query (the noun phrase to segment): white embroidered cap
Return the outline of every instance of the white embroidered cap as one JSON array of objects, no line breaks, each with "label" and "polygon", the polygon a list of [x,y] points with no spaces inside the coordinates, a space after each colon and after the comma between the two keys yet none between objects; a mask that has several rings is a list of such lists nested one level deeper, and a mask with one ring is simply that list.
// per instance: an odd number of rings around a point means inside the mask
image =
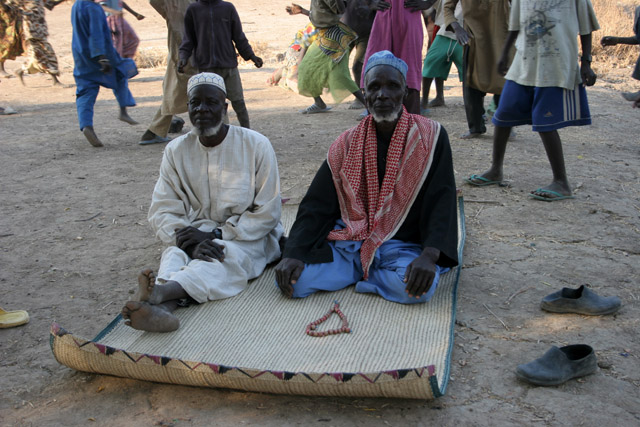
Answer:
[{"label": "white embroidered cap", "polygon": [[224,79],[220,75],[213,73],[208,72],[204,72],[193,76],[188,80],[187,91],[188,95],[195,87],[202,85],[211,85],[216,87],[223,91],[227,95]]}]

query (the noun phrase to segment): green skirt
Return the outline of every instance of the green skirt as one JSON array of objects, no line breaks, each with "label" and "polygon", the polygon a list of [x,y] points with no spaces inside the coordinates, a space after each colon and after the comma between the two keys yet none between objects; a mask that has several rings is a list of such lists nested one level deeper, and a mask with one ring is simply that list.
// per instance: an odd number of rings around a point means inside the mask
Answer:
[{"label": "green skirt", "polygon": [[321,49],[316,41],[310,46],[298,68],[298,90],[300,95],[311,97],[317,97],[322,95],[324,89],[327,88],[331,94],[335,102],[339,103],[353,93],[359,90],[358,86],[353,80],[350,75],[349,68],[349,51],[344,54],[339,62],[335,63],[330,56],[326,55]]}]

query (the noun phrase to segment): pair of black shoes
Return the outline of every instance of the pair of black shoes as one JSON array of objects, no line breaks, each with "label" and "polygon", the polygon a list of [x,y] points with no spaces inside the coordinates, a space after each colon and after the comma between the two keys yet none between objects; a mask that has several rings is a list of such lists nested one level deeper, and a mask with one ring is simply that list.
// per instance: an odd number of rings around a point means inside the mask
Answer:
[{"label": "pair of black shoes", "polygon": [[[592,347],[584,344],[576,344],[559,348],[554,345],[540,358],[528,363],[519,365],[516,370],[516,374],[519,378],[535,385],[546,386],[559,385],[571,379],[588,375],[597,371],[597,360]],[[620,310],[621,302],[618,297],[601,297],[583,285],[576,289],[564,288],[543,298],[540,306],[543,310],[555,313],[573,313],[587,315],[603,315],[612,314]]]}]

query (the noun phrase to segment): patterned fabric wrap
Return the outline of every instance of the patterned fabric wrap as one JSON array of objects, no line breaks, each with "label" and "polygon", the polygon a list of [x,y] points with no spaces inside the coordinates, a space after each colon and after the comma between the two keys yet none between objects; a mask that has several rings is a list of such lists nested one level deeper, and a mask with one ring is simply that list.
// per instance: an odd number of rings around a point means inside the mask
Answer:
[{"label": "patterned fabric wrap", "polygon": [[426,178],[431,166],[440,125],[436,122],[421,116],[409,114],[403,106],[403,111],[396,125],[387,154],[385,175],[380,186],[377,171],[377,133],[372,115],[367,116],[359,125],[345,132],[331,145],[328,155],[328,163],[331,169],[339,201],[342,219],[346,225],[344,229],[330,231],[327,240],[344,240],[363,241],[361,248],[361,259],[365,280],[377,249],[394,235],[403,223]]},{"label": "patterned fabric wrap", "polygon": [[7,9],[0,6],[0,61],[12,60],[20,56],[24,53],[21,31],[22,19],[19,11],[13,4],[6,4]]},{"label": "patterned fabric wrap", "polygon": [[356,33],[352,31],[349,27],[342,23],[338,23],[337,25],[327,28],[317,28],[318,33],[317,42],[323,53],[331,58],[334,63],[339,63],[345,54],[350,51],[350,47],[357,37]]},{"label": "patterned fabric wrap", "polygon": [[107,22],[111,31],[114,46],[119,55],[125,58],[132,58],[135,56],[139,42],[139,38],[129,23],[124,19],[122,15],[109,15],[107,18]]},{"label": "patterned fabric wrap", "polygon": [[308,23],[308,24],[305,28],[301,29],[297,32],[295,37],[289,47],[289,48],[294,50],[299,51],[304,48],[308,48],[318,37],[318,31],[312,23]]},{"label": "patterned fabric wrap", "polygon": [[25,44],[29,61],[22,66],[23,71],[31,74],[35,73],[44,72],[54,75],[59,75],[57,58],[52,46],[47,40],[48,36],[48,29],[45,17],[44,6],[51,10],[54,6],[50,1],[36,0],[22,0],[20,8],[23,15],[23,37]]}]

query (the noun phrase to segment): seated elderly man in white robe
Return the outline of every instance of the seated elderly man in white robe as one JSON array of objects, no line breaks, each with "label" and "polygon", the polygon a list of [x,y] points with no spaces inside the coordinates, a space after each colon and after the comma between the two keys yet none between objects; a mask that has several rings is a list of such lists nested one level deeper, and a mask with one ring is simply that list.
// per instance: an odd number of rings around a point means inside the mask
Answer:
[{"label": "seated elderly man in white robe", "polygon": [[158,238],[170,246],[164,251],[157,276],[150,270],[143,271],[139,277],[138,301],[128,301],[121,312],[126,324],[136,329],[158,332],[169,332],[179,328],[179,320],[173,313],[178,306],[195,302],[199,303],[231,297],[245,290],[249,280],[260,275],[267,264],[281,257],[279,241],[284,231],[280,222],[281,202],[276,156],[268,139],[255,131],[225,124],[221,121],[227,110],[226,91],[223,79],[215,73],[202,73],[190,78],[187,89],[189,117],[194,127],[190,133],[176,139],[166,146],[160,170],[160,175],[154,190],[148,218]]}]

